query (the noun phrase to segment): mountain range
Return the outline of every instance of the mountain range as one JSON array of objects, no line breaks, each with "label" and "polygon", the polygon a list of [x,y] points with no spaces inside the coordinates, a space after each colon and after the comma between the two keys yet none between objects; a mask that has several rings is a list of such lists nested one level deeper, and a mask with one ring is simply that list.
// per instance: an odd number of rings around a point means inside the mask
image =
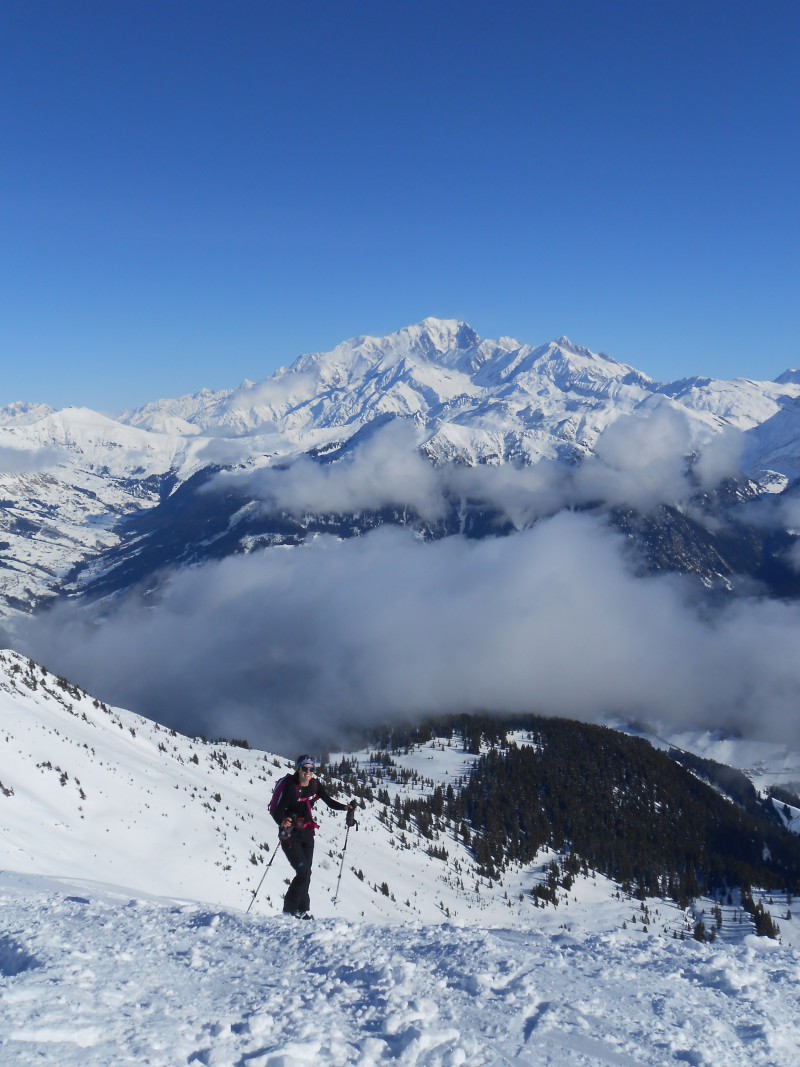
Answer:
[{"label": "mountain range", "polygon": [[[323,354],[308,354],[259,383],[150,403],[112,418],[80,407],[56,411],[35,403],[16,403],[0,410],[0,616],[9,621],[63,595],[109,595],[142,581],[163,568],[273,545],[295,545],[322,531],[347,537],[387,522],[413,525],[426,538],[459,532],[479,537],[524,525],[563,506],[601,509],[641,546],[645,568],[695,573],[706,587],[731,588],[742,573],[778,595],[797,594],[793,568],[784,564],[795,538],[789,518],[762,520],[793,504],[800,467],[800,373],[789,370],[771,382],[698,378],[659,384],[633,368],[561,338],[535,348],[509,338],[483,340],[464,322],[429,319],[385,337],[357,337]],[[300,499],[264,487],[256,476],[307,470],[301,460],[325,470],[337,464],[362,480],[361,492],[349,501],[305,491]],[[374,459],[376,437],[384,452],[420,457],[440,475],[437,491],[446,502],[427,514],[400,471]],[[538,470],[546,480],[526,487],[523,514],[498,503],[505,477]],[[680,465],[681,491],[677,493],[657,464],[670,456]],[[595,470],[636,476],[639,492],[594,476]],[[220,493],[207,492],[222,471],[232,475]],[[564,478],[582,481],[578,490],[555,491]],[[366,466],[383,485],[369,493]],[[754,501],[766,502],[759,521],[751,522]],[[480,481],[463,478],[465,469],[480,472]],[[407,431],[386,437],[392,425]],[[355,457],[369,461],[348,469]],[[642,480],[650,482],[642,502]]]}]

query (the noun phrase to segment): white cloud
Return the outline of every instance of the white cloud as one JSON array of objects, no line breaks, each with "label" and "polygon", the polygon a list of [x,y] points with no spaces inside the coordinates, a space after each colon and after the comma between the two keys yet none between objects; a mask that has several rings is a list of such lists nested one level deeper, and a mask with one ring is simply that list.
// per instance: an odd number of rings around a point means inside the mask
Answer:
[{"label": "white cloud", "polygon": [[610,505],[626,505],[646,512],[661,503],[675,504],[684,501],[691,491],[686,476],[688,463],[687,458],[691,450],[690,429],[687,417],[673,406],[661,405],[645,417],[623,416],[608,427],[595,443],[595,455],[580,466],[574,474],[575,493],[584,501],[601,500]]},{"label": "white cloud", "polygon": [[0,474],[23,474],[36,473],[47,470],[58,464],[60,456],[54,448],[28,449],[22,449],[0,446]]},{"label": "white cloud", "polygon": [[[295,514],[346,513],[405,505],[432,522],[442,517],[454,498],[496,507],[521,533],[475,541],[455,536],[424,545],[407,530],[388,527],[346,542],[325,538],[293,550],[272,549],[172,573],[154,604],[129,597],[114,605],[80,611],[66,604],[34,621],[28,634],[29,653],[106,699],[204,734],[244,735],[269,748],[321,738],[354,723],[378,722],[394,716],[493,709],[499,712],[536,711],[591,719],[620,714],[690,725],[728,726],[800,738],[796,715],[800,668],[795,652],[800,605],[750,599],[733,602],[706,616],[699,613],[688,583],[673,577],[635,578],[627,563],[626,541],[600,519],[563,509],[600,500],[642,508],[686,500],[697,486],[686,478],[692,436],[685,416],[665,404],[645,417],[620,418],[598,441],[597,454],[576,469],[546,460],[533,467],[434,467],[419,454],[420,435],[411,422],[396,420],[366,438],[341,460],[325,464],[302,458],[287,468],[221,475],[216,484],[237,482],[265,505]],[[736,467],[738,437],[715,439],[696,463],[694,475],[707,486]]]},{"label": "white cloud", "polygon": [[445,507],[438,473],[416,450],[420,440],[414,426],[406,421],[395,420],[368,437],[343,460],[327,464],[301,458],[284,468],[265,468],[247,475],[221,474],[216,483],[223,486],[232,478],[245,481],[250,493],[268,505],[293,515],[342,513],[353,514],[389,506],[408,507],[425,519],[434,521],[442,516]]},{"label": "white cloud", "polygon": [[705,443],[699,454],[693,470],[702,488],[711,489],[727,478],[741,475],[741,463],[744,446],[744,436],[742,432],[734,429],[730,429],[718,434]]},{"label": "white cloud", "polygon": [[712,439],[696,458],[691,479],[692,429],[684,412],[665,404],[648,413],[647,417],[627,416],[616,421],[598,439],[595,454],[576,467],[545,459],[531,466],[504,465],[467,467],[456,464],[433,467],[418,451],[424,437],[411,421],[396,419],[359,442],[354,442],[345,457],[325,464],[303,457],[286,466],[265,468],[255,473],[231,472],[220,475],[213,485],[229,485],[232,478],[271,510],[282,510],[298,518],[310,514],[355,514],[387,507],[405,507],[431,523],[446,515],[454,499],[498,510],[502,518],[519,530],[563,508],[599,503],[609,506],[630,506],[648,513],[660,504],[684,505],[700,487],[709,488],[736,471],[740,434]]},{"label": "white cloud", "polygon": [[799,739],[796,711],[800,668],[795,652],[800,606],[776,602],[740,601],[708,618],[697,613],[679,579],[633,577],[625,562],[623,539],[587,515],[562,514],[520,534],[475,542],[455,537],[424,545],[405,530],[385,528],[346,543],[323,538],[300,550],[271,550],[212,563],[172,575],[155,607],[130,598],[101,617],[65,605],[35,622],[25,650],[107,700],[128,706],[191,732],[247,737],[271,749],[328,739],[348,726],[428,713],[491,710],[502,712],[538,711],[592,720],[613,713],[688,725],[725,726]]}]

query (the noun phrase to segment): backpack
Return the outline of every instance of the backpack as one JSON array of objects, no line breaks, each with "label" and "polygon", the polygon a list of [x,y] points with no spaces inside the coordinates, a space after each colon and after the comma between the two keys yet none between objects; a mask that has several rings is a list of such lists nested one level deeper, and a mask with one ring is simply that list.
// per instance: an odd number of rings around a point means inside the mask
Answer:
[{"label": "backpack", "polygon": [[283,799],[287,785],[294,784],[292,774],[288,774],[279,780],[275,787],[269,804],[268,809],[275,822],[279,824],[281,820],[277,813]]}]

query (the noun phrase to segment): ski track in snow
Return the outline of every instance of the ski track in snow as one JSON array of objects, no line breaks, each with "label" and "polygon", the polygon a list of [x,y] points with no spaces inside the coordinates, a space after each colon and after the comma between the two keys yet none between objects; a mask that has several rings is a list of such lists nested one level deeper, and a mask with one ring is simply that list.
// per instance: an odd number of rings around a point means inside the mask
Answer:
[{"label": "ski track in snow", "polygon": [[392,926],[327,919],[310,922],[238,913],[190,903],[129,896],[109,887],[4,873],[0,877],[0,1062],[5,1067],[42,1063],[70,1067],[197,1064],[212,1067],[301,1067],[306,1064],[501,1065],[665,1065],[794,1067],[800,1060],[796,1022],[800,1014],[800,951],[750,936],[734,947],[640,938],[627,932],[574,934],[422,924]]}]

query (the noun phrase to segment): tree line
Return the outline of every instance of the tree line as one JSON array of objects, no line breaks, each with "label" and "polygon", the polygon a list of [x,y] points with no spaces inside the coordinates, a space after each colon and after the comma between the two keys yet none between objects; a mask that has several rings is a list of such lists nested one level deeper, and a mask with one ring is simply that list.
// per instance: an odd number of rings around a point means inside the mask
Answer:
[{"label": "tree line", "polygon": [[[725,773],[719,765],[702,767],[705,776],[735,790],[741,802],[736,804],[647,741],[600,726],[537,716],[503,721],[468,715],[432,721],[382,738],[396,750],[434,738],[460,735],[465,749],[480,755],[465,783],[457,790],[436,788],[430,796],[403,804],[405,817],[412,814],[421,830],[430,833],[431,821],[445,819],[467,840],[484,875],[493,879],[511,862],[530,863],[544,846],[574,856],[574,865],[588,866],[619,882],[626,891],[642,896],[661,895],[684,905],[698,895],[753,885],[796,892],[800,883],[800,839],[784,830],[756,801],[755,792],[738,772]],[[526,744],[508,743],[509,730],[527,730]],[[682,761],[696,771],[700,768],[682,753]]]}]

